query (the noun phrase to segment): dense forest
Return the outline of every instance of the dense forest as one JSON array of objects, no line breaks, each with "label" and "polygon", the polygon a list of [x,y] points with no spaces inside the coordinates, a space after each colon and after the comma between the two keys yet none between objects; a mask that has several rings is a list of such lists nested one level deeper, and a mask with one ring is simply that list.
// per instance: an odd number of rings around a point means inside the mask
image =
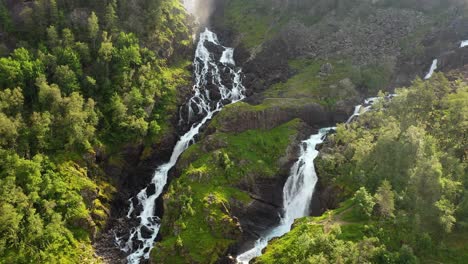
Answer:
[{"label": "dense forest", "polygon": [[63,1],[59,0],[19,1],[1,0],[0,6],[0,129],[0,263],[91,263],[96,261],[89,242],[105,224],[114,188],[95,161],[96,151],[112,153],[128,142],[151,142],[167,129],[167,117],[175,106],[176,82],[184,82],[184,78],[174,79],[173,74],[184,75],[184,57],[174,55],[174,49],[188,48],[191,43],[185,20],[185,12],[179,1]]},{"label": "dense forest", "polygon": [[[468,263],[468,67],[468,41],[468,8],[465,0],[347,0],[289,1],[267,0],[27,0],[0,0],[0,263],[230,263]],[[288,180],[301,172],[303,177],[319,177],[312,186],[300,180],[294,191],[311,193],[306,210],[278,237],[269,234],[285,222]],[[307,157],[306,140],[325,128],[331,128],[314,148],[316,158]],[[158,182],[150,178],[165,168],[167,178],[151,205],[140,203],[154,193]],[[264,242],[259,254],[246,261],[235,258]],[[137,258],[129,257],[148,240],[151,245]],[[226,99],[240,84],[244,89],[234,101]],[[431,62],[437,71],[423,81]],[[357,104],[364,104],[366,111],[352,113]],[[152,223],[146,226],[140,224],[138,238],[135,234],[139,221]],[[177,147],[190,135],[182,151]],[[151,209],[150,215],[144,215],[145,205]],[[207,101],[196,101],[201,92]],[[373,104],[362,103],[371,95]],[[209,109],[210,116],[201,110],[201,105]]]}]

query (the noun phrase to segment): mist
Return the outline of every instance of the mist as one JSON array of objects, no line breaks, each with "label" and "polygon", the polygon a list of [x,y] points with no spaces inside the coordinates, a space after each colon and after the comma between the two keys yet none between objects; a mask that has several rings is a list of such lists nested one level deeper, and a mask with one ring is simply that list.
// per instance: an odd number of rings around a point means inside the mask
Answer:
[{"label": "mist", "polygon": [[187,11],[195,17],[200,26],[207,26],[209,22],[209,19],[214,9],[214,4],[215,0],[183,0],[183,3]]}]

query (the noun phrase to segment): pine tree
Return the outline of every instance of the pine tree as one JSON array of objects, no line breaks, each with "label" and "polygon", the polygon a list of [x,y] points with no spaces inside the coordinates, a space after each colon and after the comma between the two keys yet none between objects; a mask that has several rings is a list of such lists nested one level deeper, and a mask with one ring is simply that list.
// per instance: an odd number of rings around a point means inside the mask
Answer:
[{"label": "pine tree", "polygon": [[58,12],[59,14],[56,0],[49,0],[49,6],[50,22],[51,24],[56,25],[58,22],[58,16],[59,18]]},{"label": "pine tree", "polygon": [[117,20],[116,9],[116,4],[115,0],[114,0],[106,6],[106,11],[104,20],[106,28],[109,32],[113,32],[115,28],[116,25],[115,24]]},{"label": "pine tree", "polygon": [[98,18],[95,13],[93,11],[88,19],[88,30],[89,38],[92,42],[93,44],[93,48],[97,47],[96,46],[96,39],[98,35],[99,29],[99,22]]}]

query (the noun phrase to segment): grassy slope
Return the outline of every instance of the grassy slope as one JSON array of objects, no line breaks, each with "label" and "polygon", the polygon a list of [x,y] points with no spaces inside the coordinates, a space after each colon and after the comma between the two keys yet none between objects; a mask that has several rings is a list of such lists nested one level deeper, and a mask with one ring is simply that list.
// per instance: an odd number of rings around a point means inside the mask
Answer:
[{"label": "grassy slope", "polygon": [[226,9],[225,24],[230,27],[236,29],[237,32],[241,32],[243,36],[243,43],[249,48],[254,48],[270,38],[272,34],[270,32],[276,18],[268,10],[267,5],[262,1],[238,0],[234,1],[229,1]]},{"label": "grassy slope", "polygon": [[[296,221],[292,230],[282,237],[273,240],[265,250],[263,255],[255,260],[255,263],[278,263],[279,260],[287,256],[287,252],[297,247],[298,239],[304,233],[316,234],[329,232],[333,225],[339,224],[342,232],[336,238],[341,240],[357,242],[361,240],[365,237],[369,237],[375,235],[379,232],[387,232],[386,238],[394,241],[387,241],[389,250],[397,250],[401,245],[401,241],[405,241],[405,230],[398,230],[389,222],[381,222],[376,219],[363,219],[359,213],[351,198],[341,204],[339,208],[328,211],[319,217],[305,217]],[[466,231],[461,233],[455,232],[446,236],[442,241],[443,248],[426,252],[420,256],[420,263],[451,263],[460,264],[467,263],[468,259],[468,235]]]}]

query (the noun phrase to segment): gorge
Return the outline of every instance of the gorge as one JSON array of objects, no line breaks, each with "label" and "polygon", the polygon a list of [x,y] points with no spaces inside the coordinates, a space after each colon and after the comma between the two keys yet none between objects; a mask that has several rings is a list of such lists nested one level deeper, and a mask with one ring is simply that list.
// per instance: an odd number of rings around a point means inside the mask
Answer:
[{"label": "gorge", "polygon": [[214,264],[367,263],[467,263],[468,259],[468,9],[467,0],[151,0],[36,0],[26,1],[0,0],[0,263],[103,263]]}]

